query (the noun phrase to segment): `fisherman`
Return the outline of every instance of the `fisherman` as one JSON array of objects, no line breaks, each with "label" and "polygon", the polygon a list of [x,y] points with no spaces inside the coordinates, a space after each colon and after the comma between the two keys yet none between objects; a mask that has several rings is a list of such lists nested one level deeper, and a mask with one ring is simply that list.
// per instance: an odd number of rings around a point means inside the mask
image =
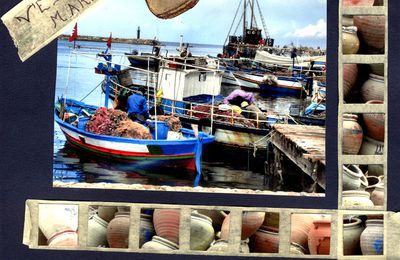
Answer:
[{"label": "fisherman", "polygon": [[243,101],[247,101],[249,105],[250,104],[254,103],[255,100],[254,95],[253,93],[248,92],[238,89],[237,89],[233,91],[224,99],[224,103],[227,104],[235,105],[240,107]]},{"label": "fisherman", "polygon": [[311,96],[313,91],[313,79],[315,75],[313,72],[313,67],[315,63],[315,62],[313,59],[310,63],[310,65],[311,65],[309,70],[306,74],[307,80],[305,89],[306,89],[308,96]]},{"label": "fisherman", "polygon": [[127,104],[127,110],[128,116],[132,121],[141,123],[145,123],[146,119],[150,118],[149,117],[149,113],[146,98],[145,100],[144,94],[146,91],[144,87],[140,87],[138,92],[134,93],[128,97]]}]

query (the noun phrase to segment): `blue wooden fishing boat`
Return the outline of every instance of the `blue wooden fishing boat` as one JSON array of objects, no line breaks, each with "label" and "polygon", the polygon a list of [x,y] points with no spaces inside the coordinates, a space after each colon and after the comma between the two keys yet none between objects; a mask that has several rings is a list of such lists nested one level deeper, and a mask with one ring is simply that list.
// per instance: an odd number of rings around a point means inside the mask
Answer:
[{"label": "blue wooden fishing boat", "polygon": [[[213,142],[214,137],[201,132],[196,136],[193,130],[181,128],[179,133],[172,136],[166,134],[162,124],[158,124],[157,136],[153,133],[155,139],[150,140],[136,139],[96,134],[86,131],[86,124],[97,109],[98,107],[90,105],[71,99],[61,99],[56,103],[55,110],[55,120],[64,134],[69,144],[76,148],[91,154],[113,160],[124,162],[132,162],[144,160],[151,160],[161,162],[167,162],[181,165],[190,170],[195,170],[200,171],[199,165],[202,152],[202,145]],[[64,115],[68,115],[68,120]]]}]

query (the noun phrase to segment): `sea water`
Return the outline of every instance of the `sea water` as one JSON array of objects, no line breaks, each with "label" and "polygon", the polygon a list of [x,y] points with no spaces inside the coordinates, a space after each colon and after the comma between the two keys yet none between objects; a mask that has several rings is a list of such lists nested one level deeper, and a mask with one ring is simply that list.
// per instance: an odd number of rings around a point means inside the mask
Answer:
[{"label": "sea water", "polygon": [[[153,167],[150,170],[146,162],[140,162],[136,164],[124,164],[113,162],[86,154],[76,150],[68,145],[65,138],[57,124],[54,124],[54,150],[53,179],[65,182],[74,182],[97,183],[101,182],[131,184],[163,185],[176,186],[192,186],[194,178],[183,169],[168,169]],[[106,50],[106,44],[99,42],[78,42],[79,49],[73,51],[72,44],[65,40],[58,40],[57,76],[55,101],[60,97],[76,99],[92,105],[103,106],[105,100],[105,96],[101,89],[100,84],[104,79],[104,75],[95,74],[94,69],[101,60],[96,59],[98,53]],[[265,176],[263,170],[256,170],[251,159],[253,153],[249,150],[242,153],[238,158],[221,161],[203,161],[202,165],[204,178],[201,185],[205,187],[223,187],[265,190]],[[293,97],[263,97],[256,93],[257,104],[262,110],[276,113],[287,114],[291,105],[304,105],[304,100]],[[124,53],[131,53],[133,49],[142,52],[151,52],[152,46],[113,43],[111,51],[113,55],[113,63],[130,65]],[[198,44],[191,44],[190,50],[193,55],[206,55],[215,56],[222,51],[222,46]],[[160,54],[177,54],[178,43],[165,43]],[[238,87],[223,86],[223,94],[226,95]]]}]

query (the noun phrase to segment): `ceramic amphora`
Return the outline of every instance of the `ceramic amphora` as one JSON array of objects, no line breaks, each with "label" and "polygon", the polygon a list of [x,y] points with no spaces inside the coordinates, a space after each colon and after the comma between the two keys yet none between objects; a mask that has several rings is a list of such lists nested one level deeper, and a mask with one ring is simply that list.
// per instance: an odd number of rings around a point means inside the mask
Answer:
[{"label": "ceramic amphora", "polygon": [[360,242],[360,236],[364,229],[362,222],[359,218],[355,217],[350,218],[342,220],[344,221],[343,226],[343,251],[344,255],[360,255],[361,253]]},{"label": "ceramic amphora", "polygon": [[174,243],[179,245],[179,236],[180,214],[180,209],[155,209],[153,216],[153,222],[155,230],[157,235],[166,239]]},{"label": "ceramic amphora", "polygon": [[342,202],[343,206],[347,207],[351,207],[362,206],[360,207],[369,206],[374,206],[373,202],[370,199],[370,195],[369,193],[365,191],[354,190],[350,190],[348,191],[343,191],[342,194]]},{"label": "ceramic amphora", "polygon": [[310,214],[292,214],[291,217],[291,243],[295,243],[303,248],[308,248],[308,234],[313,226],[314,217]]},{"label": "ceramic amphora", "polygon": [[49,247],[77,247],[78,245],[78,235],[76,231],[69,230],[71,231],[64,231],[56,234],[51,238],[47,242]]},{"label": "ceramic amphora", "polygon": [[371,200],[374,204],[376,206],[383,206],[385,201],[384,186],[382,183],[378,183],[380,184],[376,185],[374,190],[372,191],[371,196]]},{"label": "ceramic amphora", "polygon": [[354,87],[357,81],[358,73],[358,65],[356,64],[343,64],[343,94],[345,99],[347,96],[351,91]]},{"label": "ceramic amphora", "polygon": [[372,54],[380,54],[384,52],[385,44],[385,31],[386,33],[385,27],[386,17],[382,15],[383,16],[368,16],[354,16],[354,24],[358,29],[358,35],[361,41],[366,45],[367,49],[367,53]]},{"label": "ceramic amphora", "polygon": [[[361,116],[363,116],[364,126],[365,124],[366,135],[374,139],[375,140],[382,142],[384,141],[385,127],[385,114],[381,113],[365,113]],[[365,103],[367,104],[383,104],[383,101],[377,100],[371,100],[367,102]]]},{"label": "ceramic amphora", "polygon": [[277,229],[271,228],[264,226],[261,227],[261,228],[257,230],[255,234],[250,237],[250,242],[249,244],[250,248],[250,252],[269,253],[278,253],[279,251],[279,234]]},{"label": "ceramic amphora", "polygon": [[364,231],[362,233],[360,237],[360,242],[361,250],[363,255],[382,255],[383,251],[384,241],[383,242],[384,236],[383,219],[368,219],[366,222],[366,227]]},{"label": "ceramic amphora", "polygon": [[152,216],[147,214],[143,214],[143,212],[140,216],[140,230],[139,247],[143,247],[141,246],[146,242],[150,241],[155,234],[155,231],[152,220]]},{"label": "ceramic amphora", "polygon": [[107,244],[107,229],[108,223],[97,215],[94,215],[93,217],[88,220],[88,225],[87,246],[90,247],[99,247],[97,246],[105,247]]},{"label": "ceramic amphora", "polygon": [[111,206],[99,206],[97,212],[98,212],[98,216],[107,222],[109,222],[113,219],[115,214],[117,211],[117,207]]},{"label": "ceramic amphora", "polygon": [[152,240],[145,243],[143,245],[141,248],[144,249],[158,251],[169,251],[178,250],[179,248],[177,244],[170,241],[164,238],[157,236],[153,236]]},{"label": "ceramic amphora", "polygon": [[360,46],[360,42],[357,35],[357,27],[353,26],[349,26],[351,27],[343,27],[342,32],[342,50],[343,54],[356,54],[358,51]]},{"label": "ceramic amphora", "polygon": [[343,190],[358,190],[360,187],[362,183],[364,187],[368,185],[367,179],[366,177],[358,166],[354,165],[343,165],[343,176],[342,180],[343,184]]},{"label": "ceramic amphora", "polygon": [[310,253],[310,254],[317,255],[329,255],[330,253],[330,247],[331,225],[331,221],[329,220],[315,220],[313,223],[313,227],[310,231],[308,235],[308,245]]},{"label": "ceramic amphora", "polygon": [[110,248],[128,248],[129,242],[129,235],[130,217],[130,213],[128,212],[118,212],[114,214],[116,215],[115,216],[109,223],[107,229],[107,241],[109,245]]},{"label": "ceramic amphora", "polygon": [[365,102],[367,102],[371,100],[377,100],[384,101],[384,90],[385,88],[384,77],[371,73],[370,72],[368,80],[364,82],[361,88],[361,99]]},{"label": "ceramic amphora", "polygon": [[363,136],[363,131],[361,127],[358,123],[357,120],[358,116],[357,115],[349,114],[344,114],[343,117],[343,131],[342,146],[342,150],[343,154],[349,154],[354,155],[358,154],[359,151],[362,144]]},{"label": "ceramic amphora", "polygon": [[[242,219],[242,223],[241,240],[245,240],[255,233],[261,226],[263,224],[265,216],[265,212],[243,212]],[[227,240],[229,236],[230,214],[228,214],[224,221],[222,225],[221,232],[221,239],[223,240]]]},{"label": "ceramic amphora", "polygon": [[197,213],[193,211],[191,215],[190,234],[190,250],[206,250],[214,239],[215,233],[212,224],[212,219],[202,214]]}]

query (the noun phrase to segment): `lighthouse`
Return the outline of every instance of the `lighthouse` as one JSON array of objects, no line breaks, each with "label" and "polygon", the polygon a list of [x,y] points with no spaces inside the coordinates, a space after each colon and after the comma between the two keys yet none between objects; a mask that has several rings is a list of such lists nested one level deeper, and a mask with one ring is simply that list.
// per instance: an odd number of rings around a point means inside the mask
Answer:
[{"label": "lighthouse", "polygon": [[140,39],[140,26],[138,26],[137,33],[137,39]]}]

